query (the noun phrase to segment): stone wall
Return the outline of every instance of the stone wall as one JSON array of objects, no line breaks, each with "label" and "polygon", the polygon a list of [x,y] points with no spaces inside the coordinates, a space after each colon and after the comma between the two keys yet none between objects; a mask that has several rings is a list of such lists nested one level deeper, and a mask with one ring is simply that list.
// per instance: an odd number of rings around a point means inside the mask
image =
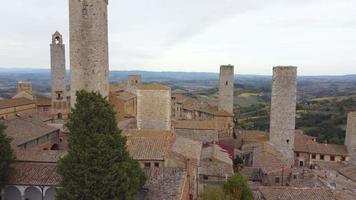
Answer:
[{"label": "stone wall", "polygon": [[136,89],[137,91],[138,86],[142,84],[142,76],[140,75],[129,75],[128,78],[127,82],[126,91],[130,92],[134,94],[136,94]]},{"label": "stone wall", "polygon": [[32,95],[33,93],[33,87],[31,82],[24,82],[20,81],[19,83],[18,81],[17,87],[18,91],[17,92],[18,94],[22,92],[27,92],[27,93]]},{"label": "stone wall", "polygon": [[234,95],[234,66],[230,65],[222,65],[220,68],[219,89],[219,97],[218,106],[219,110],[228,111],[226,112],[233,113]]},{"label": "stone wall", "polygon": [[63,43],[62,35],[58,32],[55,32],[52,36],[52,43],[50,44],[51,56],[51,78],[52,82],[51,105],[52,103],[51,113],[54,118],[61,118],[67,115],[69,108],[67,104],[67,96],[65,78],[66,71],[65,60],[65,46]]},{"label": "stone wall", "polygon": [[349,161],[355,164],[356,164],[356,112],[352,112],[348,114],[347,127],[345,141],[345,145],[347,148],[349,155]]},{"label": "stone wall", "polygon": [[284,67],[280,66],[273,68],[272,93],[271,100],[270,128],[270,141],[275,147],[287,160],[290,165],[293,165],[294,161],[294,149],[296,106],[297,88],[296,90],[297,82],[297,67]]},{"label": "stone wall", "polygon": [[170,89],[168,90],[147,90],[143,89],[143,90],[139,89],[137,92],[137,128],[140,129],[166,130],[171,130],[171,93]]},{"label": "stone wall", "polygon": [[109,73],[108,52],[108,31],[107,12],[108,0],[88,0],[84,1],[72,0],[69,3],[70,25],[70,55],[71,77],[71,103],[74,107],[76,100],[76,96],[75,95],[76,91],[83,89],[87,91],[93,91],[98,92],[105,97],[109,95],[109,81],[108,77]]}]

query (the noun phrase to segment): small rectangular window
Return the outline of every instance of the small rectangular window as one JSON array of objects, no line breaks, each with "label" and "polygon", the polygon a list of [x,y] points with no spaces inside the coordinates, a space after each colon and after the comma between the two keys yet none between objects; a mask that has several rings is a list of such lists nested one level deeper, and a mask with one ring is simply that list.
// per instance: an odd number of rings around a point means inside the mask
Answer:
[{"label": "small rectangular window", "polygon": [[316,159],[316,154],[312,154],[312,159]]},{"label": "small rectangular window", "polygon": [[324,160],[324,155],[320,155],[320,160]]},{"label": "small rectangular window", "polygon": [[154,164],[156,168],[159,168],[160,164],[158,163],[156,163]]},{"label": "small rectangular window", "polygon": [[276,184],[280,183],[280,177],[275,177],[275,182]]},{"label": "small rectangular window", "polygon": [[145,164],[145,168],[150,168],[151,167],[151,163],[145,163],[144,166]]},{"label": "small rectangular window", "polygon": [[331,161],[335,161],[335,156],[331,156],[330,160],[331,158]]},{"label": "small rectangular window", "polygon": [[205,180],[208,180],[208,176],[203,176],[204,181]]}]

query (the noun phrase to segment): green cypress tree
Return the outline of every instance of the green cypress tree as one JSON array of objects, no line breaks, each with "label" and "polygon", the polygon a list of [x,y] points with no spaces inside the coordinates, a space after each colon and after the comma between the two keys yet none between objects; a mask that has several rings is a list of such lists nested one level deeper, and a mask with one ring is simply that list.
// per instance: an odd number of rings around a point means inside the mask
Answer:
[{"label": "green cypress tree", "polygon": [[225,193],[228,197],[228,199],[235,200],[252,200],[254,199],[253,194],[250,188],[249,188],[247,180],[239,174],[234,174],[233,176],[229,177],[225,183],[223,188],[224,188]]},{"label": "green cypress tree", "polygon": [[6,184],[8,179],[8,175],[9,175],[12,169],[11,170],[11,165],[14,159],[14,155],[11,146],[11,140],[10,138],[6,136],[4,132],[5,128],[1,123],[0,125],[0,191]]},{"label": "green cypress tree", "polygon": [[80,91],[76,93],[77,97],[77,102],[69,117],[68,123],[66,125],[69,130],[69,148],[68,153],[58,164],[58,172],[62,177],[62,181],[61,185],[57,191],[57,200],[127,200],[134,199],[134,197],[144,184],[146,179],[137,162],[132,159],[126,149],[126,138],[121,135],[121,131],[117,127],[117,123],[115,117],[115,113],[108,101],[99,94],[91,92]]}]

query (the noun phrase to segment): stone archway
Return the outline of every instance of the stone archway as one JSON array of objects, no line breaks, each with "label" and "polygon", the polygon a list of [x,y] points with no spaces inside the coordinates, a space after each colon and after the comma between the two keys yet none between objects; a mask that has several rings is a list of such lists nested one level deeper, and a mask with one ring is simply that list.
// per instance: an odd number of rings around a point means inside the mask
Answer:
[{"label": "stone archway", "polygon": [[55,200],[55,193],[56,195],[55,190],[54,188],[48,188],[50,189],[46,189],[48,190],[46,191],[44,200]]},{"label": "stone archway", "polygon": [[21,197],[21,193],[19,189],[13,186],[9,186],[5,188],[4,193],[5,200],[19,200],[23,199]]},{"label": "stone archway", "polygon": [[38,188],[34,187],[30,187],[26,189],[25,192],[24,199],[27,200],[41,200],[42,198],[42,193]]}]

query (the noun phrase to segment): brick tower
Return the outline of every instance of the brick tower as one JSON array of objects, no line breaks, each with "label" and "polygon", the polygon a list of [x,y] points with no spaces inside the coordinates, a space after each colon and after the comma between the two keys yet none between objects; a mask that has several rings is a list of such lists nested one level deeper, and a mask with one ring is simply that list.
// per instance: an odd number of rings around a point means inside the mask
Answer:
[{"label": "brick tower", "polygon": [[52,43],[50,44],[51,58],[51,74],[52,86],[51,101],[52,107],[51,112],[52,116],[56,119],[60,119],[65,118],[67,114],[69,109],[67,103],[67,96],[65,78],[66,69],[65,62],[65,46],[63,43],[62,35],[57,31],[52,35]]},{"label": "brick tower", "polygon": [[232,114],[233,114],[234,94],[234,66],[232,65],[221,65],[220,68],[219,88],[219,92],[218,109],[221,111],[226,111]]},{"label": "brick tower", "polygon": [[279,66],[273,68],[272,92],[271,99],[270,127],[270,141],[285,158],[287,160],[288,164],[293,165],[294,161],[294,147],[295,127],[296,109],[297,87],[297,68],[290,66]]},{"label": "brick tower", "polygon": [[69,0],[70,30],[70,55],[71,77],[71,102],[72,108],[75,104],[76,100],[75,92],[79,90],[94,91],[99,93],[106,97],[109,93],[109,85],[108,42],[108,31],[107,12],[108,0]]}]

